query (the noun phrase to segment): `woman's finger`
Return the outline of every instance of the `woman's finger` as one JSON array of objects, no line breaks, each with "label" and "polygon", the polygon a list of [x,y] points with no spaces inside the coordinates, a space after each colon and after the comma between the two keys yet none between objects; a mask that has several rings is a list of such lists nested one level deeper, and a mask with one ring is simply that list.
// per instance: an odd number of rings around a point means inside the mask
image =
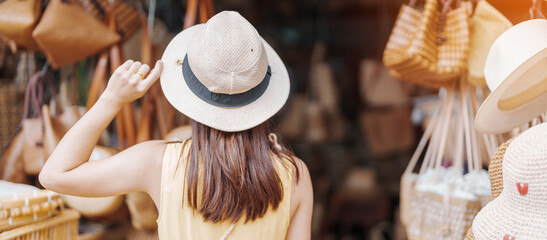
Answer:
[{"label": "woman's finger", "polygon": [[120,70],[126,70],[130,68],[134,62],[133,60],[127,60],[126,62],[121,65],[116,69]]},{"label": "woman's finger", "polygon": [[[139,80],[143,80],[147,77],[146,76],[150,70],[150,68],[147,64],[143,64],[139,69],[137,72],[137,76],[138,75],[142,78]],[[141,73],[142,75],[142,76],[140,75]]]},{"label": "woman's finger", "polygon": [[132,74],[136,74],[138,70],[142,65],[141,63],[137,61],[138,62],[134,62],[128,70],[129,73]]},{"label": "woman's finger", "polygon": [[143,83],[146,87],[147,90],[156,80],[158,80],[161,74],[163,68],[163,64],[161,60],[160,60],[158,61],[157,61],[155,66],[149,74],[145,80],[143,80]]}]

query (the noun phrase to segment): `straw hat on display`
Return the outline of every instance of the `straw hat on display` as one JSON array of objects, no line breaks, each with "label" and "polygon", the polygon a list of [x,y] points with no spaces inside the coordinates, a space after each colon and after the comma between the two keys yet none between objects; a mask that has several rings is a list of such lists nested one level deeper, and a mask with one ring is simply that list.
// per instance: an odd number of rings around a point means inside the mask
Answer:
[{"label": "straw hat on display", "polygon": [[484,74],[488,87],[492,91],[479,110],[475,121],[476,129],[484,133],[499,133],[506,132],[538,116],[547,110],[547,19],[535,19],[523,22],[507,30],[495,40],[489,52],[484,69]]},{"label": "straw hat on display", "polygon": [[502,164],[503,174],[503,190],[501,194],[478,213],[472,227],[476,239],[483,240],[497,239],[522,240],[529,240],[546,239],[547,233],[547,189],[547,147],[547,122],[531,128],[514,139],[508,147]]},{"label": "straw hat on display", "polygon": [[166,98],[178,111],[203,124],[222,131],[232,132],[250,129],[264,122],[280,110],[285,103],[289,95],[290,85],[288,73],[281,59],[269,44],[262,39],[254,27],[237,12],[229,11],[224,11],[214,16],[206,23],[193,26],[179,33],[168,45],[162,57],[164,67],[161,77],[161,85]]}]

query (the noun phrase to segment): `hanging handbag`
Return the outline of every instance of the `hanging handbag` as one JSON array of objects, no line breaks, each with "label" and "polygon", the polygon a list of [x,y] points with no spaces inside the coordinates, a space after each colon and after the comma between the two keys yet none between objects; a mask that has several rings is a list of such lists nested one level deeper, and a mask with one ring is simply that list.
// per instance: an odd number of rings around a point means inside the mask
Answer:
[{"label": "hanging handbag", "polygon": [[0,170],[0,179],[11,182],[16,183],[30,183],[26,176],[24,169],[24,164],[21,158],[24,148],[24,138],[22,133],[19,128],[14,134],[7,144],[4,152],[0,161],[1,165]]},{"label": "hanging handbag", "polygon": [[[425,139],[431,134],[431,139],[418,175],[410,175],[416,163],[416,156],[420,155],[427,140],[421,140],[418,149],[403,176],[401,194],[405,199],[400,208],[406,212],[403,219],[405,220],[409,239],[463,239],[474,217],[484,204],[484,198],[489,200],[490,188],[487,173],[481,169],[479,150],[476,146],[478,139],[472,124],[474,112],[469,99],[469,89],[462,87],[458,98],[460,99],[459,110],[455,112],[455,95],[454,90],[450,90],[441,108],[442,112],[426,129]],[[463,175],[464,159],[467,159],[468,174]],[[453,138],[453,144],[448,144],[449,138]],[[451,166],[444,165],[451,159]],[[433,127],[432,131],[428,127]]]},{"label": "hanging handbag", "polygon": [[[43,80],[46,76],[44,70],[34,75],[29,82],[25,95],[23,118],[21,124],[24,141],[24,149],[22,153],[22,157],[24,162],[24,168],[26,173],[30,175],[37,175],[40,171],[48,156],[44,149],[44,136],[45,128],[41,107],[43,88]],[[34,110],[32,116],[30,113],[31,102]],[[43,117],[49,117],[49,113],[47,115]]]},{"label": "hanging handbag", "polygon": [[408,6],[403,5],[385,50],[383,60],[385,65],[396,72],[398,77],[403,80],[434,88],[451,85],[467,66],[467,60],[469,48],[469,22],[468,11],[462,2],[458,8],[451,10],[452,0],[447,0],[442,3],[442,9],[439,13],[439,0],[426,0],[422,14],[413,8],[414,0]]},{"label": "hanging handbag", "polygon": [[380,156],[398,151],[409,150],[414,142],[414,129],[410,121],[411,117],[411,110],[407,107],[394,107],[386,110],[367,110],[362,113],[359,120],[363,134],[367,140],[367,144],[374,155]]},{"label": "hanging handbag", "polygon": [[45,53],[53,68],[57,69],[62,66],[79,61],[119,42],[120,37],[115,31],[109,30],[107,26],[88,13],[78,4],[73,0],[51,0],[44,13],[40,22],[33,31],[33,36],[40,47]]},{"label": "hanging handbag", "polygon": [[37,23],[40,18],[41,10],[41,0],[6,0],[1,2],[0,3],[0,34],[14,41],[18,45],[22,46],[30,50],[38,50],[38,46],[32,36],[32,32]]},{"label": "hanging handbag", "polygon": [[409,103],[409,85],[396,79],[389,74],[389,70],[380,62],[372,59],[367,59],[360,62],[360,91],[362,99],[367,104],[380,107],[385,106],[400,106]]},{"label": "hanging handbag", "polygon": [[468,81],[475,86],[487,86],[484,77],[484,68],[487,56],[490,48],[496,38],[513,25],[505,16],[492,6],[485,0],[482,0],[478,2],[473,15],[470,20],[470,44],[468,68]]},{"label": "hanging handbag", "polygon": [[[121,0],[115,0],[113,3],[112,10],[115,16],[115,22],[117,27],[117,31],[123,40],[128,38],[139,28],[141,24],[139,15],[139,11],[125,3]],[[78,0],[79,4],[89,13],[102,22],[104,22],[106,18],[106,10],[109,5],[109,0]]]}]

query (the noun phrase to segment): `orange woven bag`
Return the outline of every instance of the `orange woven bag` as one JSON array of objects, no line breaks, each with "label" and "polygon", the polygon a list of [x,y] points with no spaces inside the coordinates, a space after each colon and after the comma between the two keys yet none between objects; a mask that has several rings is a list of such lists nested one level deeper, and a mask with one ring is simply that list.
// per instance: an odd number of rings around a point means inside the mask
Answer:
[{"label": "orange woven bag", "polygon": [[106,25],[93,17],[81,6],[73,0],[50,0],[41,20],[34,30],[32,35],[38,44],[45,53],[52,67],[56,69],[65,65],[79,61],[99,52],[104,49],[116,43],[120,40],[120,36],[115,32],[108,29]]},{"label": "orange woven bag", "polygon": [[395,75],[403,80],[429,87],[437,88],[451,85],[466,68],[469,48],[469,18],[467,9],[463,3],[455,9],[451,10],[452,0],[447,0],[442,3],[442,10],[438,11],[439,5],[439,0],[426,0],[423,12],[413,9],[415,1],[411,1],[408,5],[403,5],[385,49],[383,60],[385,65],[395,72]]}]

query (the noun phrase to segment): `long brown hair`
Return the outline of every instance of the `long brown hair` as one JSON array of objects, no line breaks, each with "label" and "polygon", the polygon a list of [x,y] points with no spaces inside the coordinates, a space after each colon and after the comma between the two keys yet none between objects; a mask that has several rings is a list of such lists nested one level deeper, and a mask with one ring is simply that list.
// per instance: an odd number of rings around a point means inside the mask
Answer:
[{"label": "long brown hair", "polygon": [[[265,215],[270,205],[275,211],[283,198],[283,185],[274,165],[274,156],[281,161],[289,162],[285,166],[292,171],[294,165],[296,181],[299,179],[299,172],[292,152],[268,139],[271,129],[270,124],[267,122],[248,130],[237,132],[226,132],[211,128],[198,122],[192,120],[192,143],[188,158],[187,178],[188,186],[187,199],[190,206],[199,212],[205,220],[215,223],[224,221],[237,222],[240,218],[245,217],[245,222],[252,221]],[[198,181],[203,186],[198,190]],[[198,194],[202,196],[198,203]]]}]

